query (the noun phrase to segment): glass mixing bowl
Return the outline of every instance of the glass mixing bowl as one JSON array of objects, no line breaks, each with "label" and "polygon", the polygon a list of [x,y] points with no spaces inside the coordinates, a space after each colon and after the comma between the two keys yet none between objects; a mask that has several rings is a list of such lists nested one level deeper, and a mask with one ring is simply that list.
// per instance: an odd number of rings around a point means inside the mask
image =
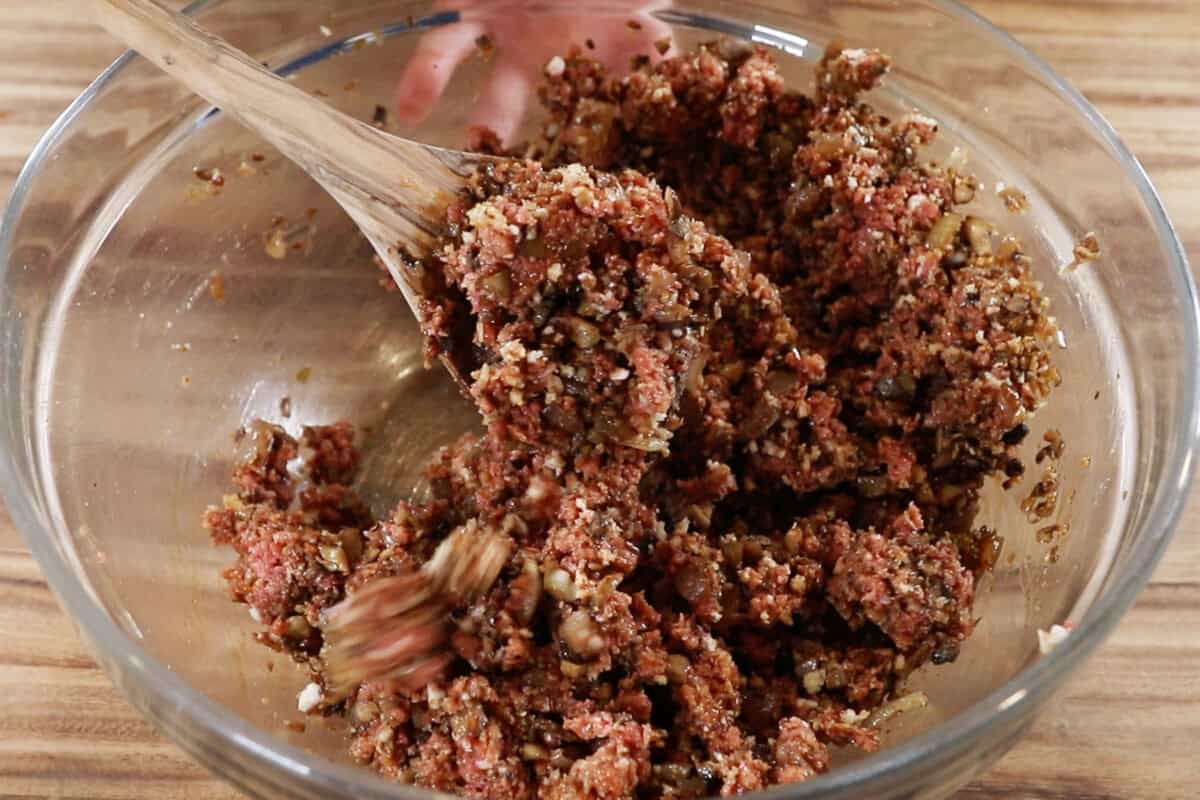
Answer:
[{"label": "glass mixing bowl", "polygon": [[[366,494],[380,509],[412,489],[421,463],[438,446],[477,422],[442,372],[422,370],[418,333],[399,294],[381,292],[369,249],[333,203],[289,162],[138,59],[125,56],[94,83],[45,136],[21,175],[0,232],[3,437],[0,476],[9,508],[51,584],[117,685],[170,736],[210,767],[254,795],[303,798],[424,796],[349,765],[339,732],[312,721],[304,734],[289,729],[303,675],[253,640],[245,608],[229,603],[219,572],[232,555],[212,547],[198,520],[228,488],[235,428],[259,416],[296,428],[346,417],[368,428]],[[842,757],[832,774],[768,793],[774,797],[938,797],[963,784],[1008,748],[1060,684],[1102,640],[1133,601],[1168,542],[1190,483],[1197,432],[1197,308],[1185,257],[1146,175],[1096,111],[1030,53],[963,7],[939,0],[763,0],[757,5],[683,0],[658,14],[682,45],[723,33],[773,45],[792,85],[809,86],[813,64],[829,40],[880,47],[895,56],[896,70],[874,102],[896,109],[919,107],[942,121],[941,147],[962,146],[986,186],[979,207],[1023,236],[1064,332],[1057,355],[1064,385],[1035,421],[1031,449],[1046,429],[1058,428],[1067,442],[1060,519],[1072,525],[1053,562],[1017,507],[1020,492],[987,491],[981,517],[1007,536],[1006,552],[977,605],[982,622],[955,665],[923,670],[914,681],[932,702],[889,728],[881,754]],[[457,24],[458,14],[394,0],[230,0],[198,3],[190,10],[208,26],[351,113],[368,118],[389,101],[400,69],[425,29]],[[400,133],[456,146],[491,64],[473,57],[457,72],[431,118]],[[1104,249],[1100,260],[1066,272],[1074,241],[1094,229]],[[1030,197],[1029,215],[1007,215],[990,189],[998,182],[1016,185]],[[1040,656],[1036,631],[1068,620],[1075,629],[1050,655]],[[545,26],[556,14],[582,14],[572,3],[542,3],[526,23]],[[226,185],[215,194],[192,175],[194,167],[222,170]]]}]

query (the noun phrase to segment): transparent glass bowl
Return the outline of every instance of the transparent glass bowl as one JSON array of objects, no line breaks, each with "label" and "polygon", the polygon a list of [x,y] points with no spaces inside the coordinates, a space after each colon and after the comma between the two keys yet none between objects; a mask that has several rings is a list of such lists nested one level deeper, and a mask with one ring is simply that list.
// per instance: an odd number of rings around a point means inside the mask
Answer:
[{"label": "transparent glass bowl", "polygon": [[[340,733],[311,721],[304,735],[286,729],[303,676],[249,638],[254,624],[226,598],[219,572],[231,555],[211,547],[198,519],[227,489],[236,427],[259,416],[293,427],[345,417],[369,428],[366,495],[382,509],[412,488],[424,458],[476,419],[442,373],[422,371],[419,338],[400,295],[381,292],[368,249],[342,214],[311,181],[255,138],[193,98],[140,59],[124,57],[102,76],[47,133],[22,174],[0,231],[3,432],[0,472],[8,507],[56,592],[113,679],[160,728],[209,766],[254,795],[307,798],[423,796],[348,765]],[[942,147],[963,146],[989,190],[1000,180],[1026,191],[1033,210],[1026,216],[1007,215],[991,191],[981,193],[980,210],[1023,236],[1065,335],[1057,356],[1065,383],[1035,423],[1031,449],[1045,429],[1058,428],[1067,440],[1061,517],[1073,526],[1053,564],[1016,507],[1020,494],[988,490],[982,516],[1007,536],[1004,557],[979,602],[980,628],[954,665],[922,671],[915,680],[932,702],[888,730],[883,752],[869,757],[843,754],[831,775],[769,793],[771,797],[937,797],[965,783],[1012,744],[1053,691],[1104,638],[1135,598],[1167,544],[1190,483],[1197,432],[1197,308],[1185,259],[1157,197],[1137,163],[1092,107],[1013,40],[952,2],[769,0],[754,6],[690,0],[660,13],[683,45],[723,32],[774,45],[792,85],[808,86],[814,61],[830,40],[884,48],[896,58],[896,71],[874,101],[897,110],[917,106],[942,121]],[[427,5],[381,0],[199,2],[191,11],[210,27],[360,117],[385,104],[418,36],[408,29],[457,24],[454,12],[431,16]],[[456,146],[490,64],[474,57],[458,72],[431,119],[403,134]],[[1101,238],[1102,260],[1062,273],[1078,236],[1091,229]],[[1047,657],[1038,655],[1036,631],[1069,619],[1075,631]],[[275,261],[263,245],[278,216],[294,250]],[[227,185],[212,197],[192,175],[193,167],[221,168]],[[543,3],[527,20],[537,26],[559,13],[582,14],[573,4]],[[586,12],[598,24],[614,20],[600,9]]]}]

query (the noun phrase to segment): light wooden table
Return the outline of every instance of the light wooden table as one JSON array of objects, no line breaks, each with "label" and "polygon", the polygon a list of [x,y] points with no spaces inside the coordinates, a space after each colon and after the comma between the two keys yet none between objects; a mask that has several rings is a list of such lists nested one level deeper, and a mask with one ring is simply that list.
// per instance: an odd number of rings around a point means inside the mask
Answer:
[{"label": "light wooden table", "polygon": [[[966,798],[1080,799],[1200,797],[1200,508],[1193,500],[1174,544],[1137,606],[1105,646],[1070,684],[1057,704],[1007,757],[961,795]],[[239,796],[155,732],[124,700],[95,665],[52,596],[16,531],[0,508],[0,798],[52,797],[89,799],[220,800]],[[974,0],[973,6],[1031,46],[1071,80],[1109,117],[1152,175],[1195,263],[1200,261],[1200,1],[1191,0]],[[60,111],[119,51],[104,34],[80,23],[77,0],[5,0],[0,3],[0,196],[5,196],[29,150]]]}]

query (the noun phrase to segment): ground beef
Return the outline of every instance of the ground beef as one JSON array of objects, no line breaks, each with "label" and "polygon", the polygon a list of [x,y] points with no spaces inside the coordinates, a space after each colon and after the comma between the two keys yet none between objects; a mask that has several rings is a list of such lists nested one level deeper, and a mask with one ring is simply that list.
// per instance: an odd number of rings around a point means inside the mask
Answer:
[{"label": "ground beef", "polygon": [[[426,469],[430,497],[373,522],[350,487],[359,461],[349,425],[308,428],[299,442],[266,424],[248,433],[232,496],[205,518],[215,540],[239,554],[226,576],[233,594],[264,624],[263,640],[309,665],[319,696],[313,711],[346,717],[354,759],[400,781],[473,797],[699,797],[805,780],[830,768],[831,747],[877,748],[871,714],[904,693],[903,682],[916,667],[953,660],[972,629],[975,585],[999,555],[1000,533],[975,526],[979,490],[988,477],[1021,478],[1016,449],[1059,376],[1047,356],[1055,329],[1020,244],[964,211],[977,182],[924,156],[938,125],[918,112],[887,120],[863,100],[890,65],[878,51],[832,48],[820,65],[813,98],[786,89],[764,48],[720,40],[617,79],[579,51],[567,55],[539,92],[548,114],[541,138],[520,148],[524,158],[481,174],[449,210],[447,237],[425,270],[430,290],[422,308],[430,355],[470,356],[466,378],[484,429],[446,447]],[[325,610],[380,578],[412,573],[452,534],[502,537],[511,555],[487,591],[451,605],[445,669],[422,689],[368,682],[331,694],[321,654]],[[480,148],[500,153],[499,138],[481,129],[472,136]]]},{"label": "ground beef", "polygon": [[973,595],[973,578],[961,563],[959,553],[950,541],[933,542],[921,532],[922,524],[916,505],[910,505],[908,511],[885,533],[867,532],[857,538],[835,564],[827,586],[829,602],[852,629],[860,629],[869,622],[878,627],[901,652],[910,652],[929,641],[962,640],[974,625],[970,614]]},{"label": "ground beef", "polygon": [[449,319],[465,313],[474,324],[472,344],[484,359],[472,378],[472,395],[493,435],[541,448],[567,448],[576,439],[617,443],[648,452],[666,452],[672,431],[680,426],[679,403],[689,372],[703,352],[702,337],[726,294],[744,294],[749,262],[724,239],[709,234],[703,224],[682,216],[676,199],[640,172],[602,173],[574,164],[548,171],[533,162],[489,170],[472,196],[451,208],[449,218],[458,234],[440,255],[444,279],[453,292],[443,292],[425,303],[427,319]]}]

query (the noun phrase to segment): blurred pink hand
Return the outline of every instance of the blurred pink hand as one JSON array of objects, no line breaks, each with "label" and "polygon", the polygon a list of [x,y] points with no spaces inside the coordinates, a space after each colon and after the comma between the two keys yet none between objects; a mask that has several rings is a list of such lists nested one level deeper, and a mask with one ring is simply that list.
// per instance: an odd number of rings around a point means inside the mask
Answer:
[{"label": "blurred pink hand", "polygon": [[604,18],[598,13],[552,16],[542,11],[522,10],[519,3],[490,0],[440,0],[434,6],[436,11],[459,10],[463,18],[456,24],[438,28],[424,35],[410,60],[396,90],[396,111],[401,122],[417,124],[429,115],[459,65],[479,47],[480,36],[488,36],[494,46],[491,75],[470,118],[470,124],[487,126],[507,144],[520,124],[535,84],[552,57],[565,55],[571,46],[583,46],[590,38],[595,48],[587,53],[618,75],[628,72],[631,57],[641,54],[660,59],[655,44],[670,35],[670,27],[649,15],[651,11],[670,6],[670,0],[615,0],[606,4]]}]

